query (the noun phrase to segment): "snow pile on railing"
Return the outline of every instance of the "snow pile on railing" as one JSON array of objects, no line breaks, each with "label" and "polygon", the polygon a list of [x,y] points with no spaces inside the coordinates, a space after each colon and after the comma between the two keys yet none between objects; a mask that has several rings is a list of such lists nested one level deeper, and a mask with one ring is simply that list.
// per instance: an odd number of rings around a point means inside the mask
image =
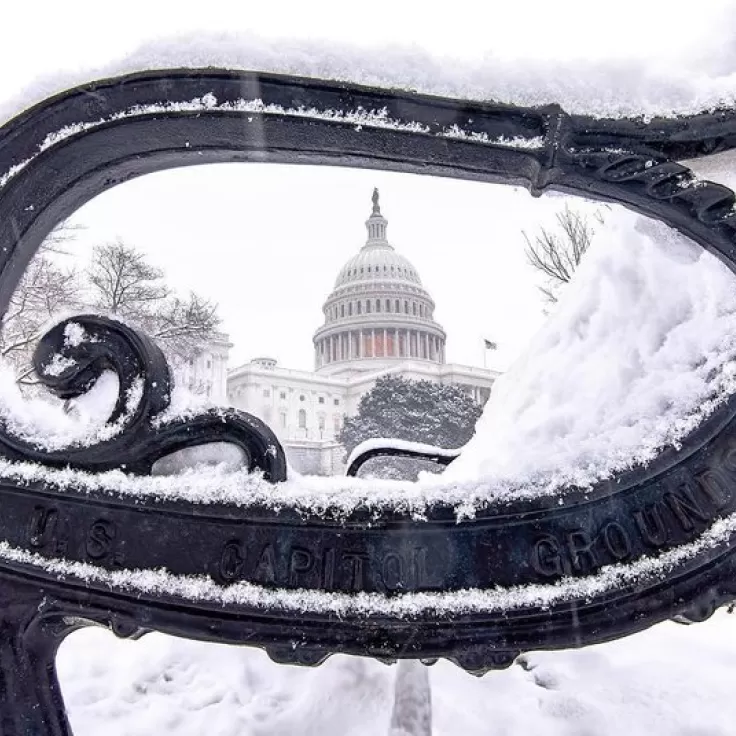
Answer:
[{"label": "snow pile on railing", "polygon": [[108,370],[95,382],[90,391],[65,408],[63,402],[48,395],[24,397],[15,381],[15,374],[10,366],[3,364],[0,368],[0,420],[11,434],[22,438],[37,447],[49,450],[55,450],[78,444],[94,444],[110,434],[105,422],[112,412],[118,395],[119,383],[116,374]]},{"label": "snow pile on railing", "polygon": [[444,480],[467,481],[483,478],[496,484],[528,484],[552,490],[566,484],[586,486],[617,471],[650,461],[663,447],[676,445],[736,389],[736,279],[724,264],[668,227],[625,212],[618,212],[606,222],[556,309],[523,356],[496,384],[473,437],[444,475]]},{"label": "snow pile on railing", "polygon": [[145,105],[135,105],[123,111],[88,122],[70,124],[46,136],[31,156],[0,173],[0,190],[4,187],[36,158],[49,149],[80,133],[90,131],[115,121],[147,116],[156,113],[222,111],[255,112],[267,115],[279,115],[311,119],[352,123],[359,129],[365,127],[419,132],[442,138],[464,139],[483,144],[529,150],[542,147],[544,142],[540,136],[518,136],[511,138],[504,136],[493,138],[484,133],[462,131],[455,124],[434,133],[426,126],[416,122],[405,123],[390,117],[385,107],[379,110],[366,110],[359,108],[351,111],[323,110],[302,107],[288,108],[273,104],[265,105],[261,99],[242,99],[232,102],[221,102],[210,92],[204,96],[181,102],[167,102]]},{"label": "snow pile on railing", "polygon": [[702,553],[730,540],[736,531],[736,513],[714,522],[694,541],[669,550],[657,556],[643,556],[632,562],[611,564],[583,577],[566,577],[556,582],[455,590],[409,592],[396,596],[363,592],[353,593],[304,589],[272,588],[242,580],[225,586],[204,575],[179,575],[164,569],[108,569],[95,564],[52,558],[0,541],[0,561],[32,566],[52,576],[72,577],[91,585],[96,584],[143,595],[164,595],[183,600],[301,613],[308,612],[346,616],[387,616],[401,618],[431,612],[440,616],[522,610],[532,608],[547,608],[572,600],[598,597],[634,584],[650,583],[661,579],[677,567]]},{"label": "snow pile on railing", "polygon": [[703,63],[703,59],[680,59],[677,65],[648,60],[627,61],[615,60],[561,62],[550,59],[539,60],[525,59],[503,60],[490,56],[478,61],[437,56],[416,47],[363,48],[303,39],[267,39],[251,33],[196,34],[164,38],[142,45],[135,53],[98,68],[64,73],[36,81],[17,98],[0,107],[0,120],[7,119],[48,96],[87,82],[149,69],[214,68],[262,71],[331,80],[466,99],[532,106],[559,103],[568,112],[604,117],[641,116],[647,117],[692,114],[720,106],[733,105],[736,98],[736,72],[727,62],[734,54],[726,43],[713,38],[709,39],[712,63]]},{"label": "snow pile on railing", "polygon": [[[90,446],[109,439],[125,431],[128,422],[140,403],[143,389],[141,379],[135,381],[125,397],[125,412],[115,423],[107,422],[116,404],[119,391],[119,379],[113,371],[105,371],[86,393],[68,402],[58,399],[46,392],[24,396],[16,382],[14,370],[10,365],[0,363],[0,421],[10,434],[32,444],[38,448],[53,451],[75,446]],[[154,418],[153,426],[160,426],[181,417],[193,416],[212,407],[212,403],[203,397],[191,393],[183,387],[175,387],[172,392],[170,405],[166,411]],[[64,358],[56,355],[50,364],[54,370]]]}]

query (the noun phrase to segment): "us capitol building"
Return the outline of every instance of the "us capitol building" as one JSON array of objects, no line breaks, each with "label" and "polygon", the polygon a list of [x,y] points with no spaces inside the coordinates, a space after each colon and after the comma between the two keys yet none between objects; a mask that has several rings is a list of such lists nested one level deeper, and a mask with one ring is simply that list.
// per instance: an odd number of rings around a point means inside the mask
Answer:
[{"label": "us capitol building", "polygon": [[366,222],[367,242],[339,271],[332,291],[323,304],[324,322],[313,335],[315,370],[311,372],[282,368],[271,358],[259,358],[227,372],[226,395],[228,404],[257,415],[274,430],[284,446],[290,463],[298,472],[327,475],[341,472],[344,467],[344,450],[335,439],[346,416],[356,413],[360,399],[382,375],[395,374],[411,379],[461,385],[478,403],[486,403],[497,373],[488,369],[445,363],[446,334],[434,318],[435,302],[423,286],[416,268],[389,243],[386,236],[388,222],[380,211],[378,190],[374,190],[372,213]]}]

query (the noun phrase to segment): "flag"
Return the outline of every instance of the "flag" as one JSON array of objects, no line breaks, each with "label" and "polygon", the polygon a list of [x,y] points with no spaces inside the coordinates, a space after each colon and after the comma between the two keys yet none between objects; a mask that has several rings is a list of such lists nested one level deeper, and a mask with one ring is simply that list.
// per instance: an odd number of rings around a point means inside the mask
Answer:
[{"label": "flag", "polygon": [[486,351],[487,350],[496,350],[498,345],[494,342],[484,339],[484,343]]}]

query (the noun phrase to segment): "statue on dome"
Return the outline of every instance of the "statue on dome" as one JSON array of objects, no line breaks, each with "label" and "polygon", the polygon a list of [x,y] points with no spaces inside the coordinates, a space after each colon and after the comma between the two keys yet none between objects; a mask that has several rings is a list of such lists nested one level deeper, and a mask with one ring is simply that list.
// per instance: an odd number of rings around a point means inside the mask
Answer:
[{"label": "statue on dome", "polygon": [[374,188],[372,196],[373,208],[373,214],[380,214],[379,201],[379,192],[378,188]]}]

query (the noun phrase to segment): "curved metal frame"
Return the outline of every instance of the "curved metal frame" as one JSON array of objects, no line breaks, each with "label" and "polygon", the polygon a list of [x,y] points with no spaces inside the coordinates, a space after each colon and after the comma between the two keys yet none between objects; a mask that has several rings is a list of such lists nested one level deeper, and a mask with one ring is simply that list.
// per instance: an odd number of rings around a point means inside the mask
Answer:
[{"label": "curved metal frame", "polygon": [[[478,506],[473,520],[458,521],[454,507],[437,504],[420,520],[401,508],[362,509],[343,515],[259,503],[194,505],[150,496],[134,498],[105,487],[104,475],[97,490],[54,480],[26,481],[6,467],[0,478],[0,622],[0,715],[3,733],[69,733],[52,661],[59,639],[85,622],[101,622],[125,637],[156,630],[190,637],[263,646],[276,661],[316,664],[336,650],[387,659],[448,657],[474,673],[509,665],[521,650],[577,646],[628,635],[669,617],[699,620],[736,595],[736,559],[728,525],[736,509],[736,401],[729,401],[677,450],[666,451],[650,466],[625,473],[586,492],[569,488],[564,499],[509,500]],[[180,70],[142,73],[95,83],[60,94],[25,112],[0,129],[0,310],[4,310],[29,260],[50,230],[90,198],[127,179],[166,168],[222,161],[259,161],[353,166],[524,185],[535,195],[551,189],[617,203],[669,224],[736,269],[734,193],[719,184],[696,181],[689,170],[671,159],[706,155],[736,146],[736,116],[730,110],[671,121],[601,121],[567,114],[557,107],[524,109],[258,73]],[[95,472],[120,466],[143,475],[166,452],[216,439],[236,442],[247,451],[251,467],[277,482],[285,476],[283,453],[269,429],[240,412],[230,412],[221,427],[212,415],[180,421],[171,432],[152,421],[167,403],[167,369],[153,345],[124,326],[89,315],[75,319],[95,338],[70,347],[63,339],[66,322],[43,339],[36,358],[41,375],[52,356],[69,349],[75,367],[46,384],[62,396],[82,392],[101,370],[113,366],[123,383],[159,372],[158,393],[149,379],[138,409],[129,414],[113,440],[59,454],[43,451],[1,429],[0,446],[8,458]],[[177,585],[143,582],[131,571],[166,568]]]}]

